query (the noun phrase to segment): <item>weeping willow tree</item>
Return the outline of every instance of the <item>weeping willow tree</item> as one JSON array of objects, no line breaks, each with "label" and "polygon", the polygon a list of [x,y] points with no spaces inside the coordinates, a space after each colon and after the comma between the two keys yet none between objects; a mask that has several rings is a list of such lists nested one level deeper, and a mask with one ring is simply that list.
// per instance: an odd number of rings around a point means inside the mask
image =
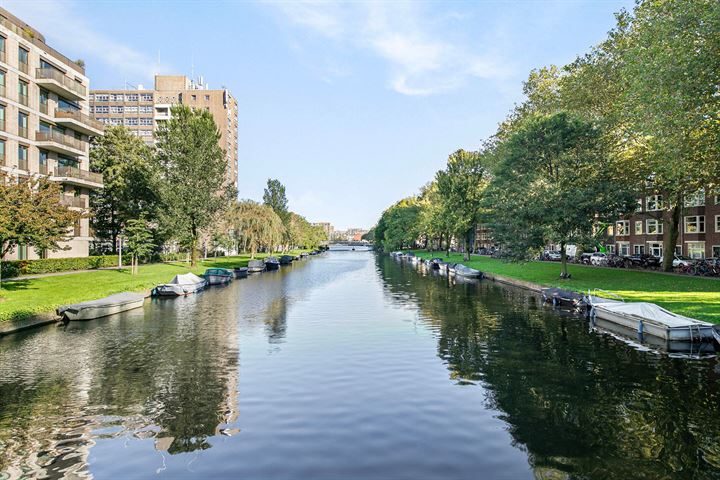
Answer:
[{"label": "weeping willow tree", "polygon": [[260,249],[271,250],[282,243],[285,232],[285,228],[281,219],[270,206],[265,205],[249,200],[244,200],[233,204],[226,217],[226,223],[228,230],[237,243],[238,249],[250,253],[252,259]]}]

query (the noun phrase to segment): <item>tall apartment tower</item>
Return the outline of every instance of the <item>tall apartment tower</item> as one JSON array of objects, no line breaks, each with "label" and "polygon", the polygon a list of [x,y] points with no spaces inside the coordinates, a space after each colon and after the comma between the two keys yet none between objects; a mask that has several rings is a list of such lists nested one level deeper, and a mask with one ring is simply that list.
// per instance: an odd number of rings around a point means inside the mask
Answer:
[{"label": "tall apartment tower", "polygon": [[[89,172],[89,157],[90,137],[102,134],[104,127],[89,116],[89,81],[82,65],[72,61],[46,44],[43,35],[4,9],[0,8],[0,170],[13,180],[20,180],[32,177],[46,177],[62,185],[62,202],[72,208],[86,210],[90,191],[103,187],[102,175]],[[84,218],[74,227],[73,238],[62,245],[63,249],[55,252],[37,252],[26,246],[21,245],[8,255],[8,259],[33,259],[43,257],[71,257],[88,256],[91,238],[88,219]]]},{"label": "tall apartment tower", "polygon": [[238,161],[238,113],[237,102],[228,89],[212,90],[200,80],[196,82],[183,75],[173,76],[157,75],[153,90],[144,89],[141,84],[136,89],[114,90],[92,90],[90,97],[90,110],[95,119],[106,125],[123,125],[151,145],[155,141],[154,134],[159,125],[170,118],[171,108],[174,104],[183,104],[191,107],[210,111],[221,133],[220,146],[225,152],[227,164],[227,180],[237,187]]}]

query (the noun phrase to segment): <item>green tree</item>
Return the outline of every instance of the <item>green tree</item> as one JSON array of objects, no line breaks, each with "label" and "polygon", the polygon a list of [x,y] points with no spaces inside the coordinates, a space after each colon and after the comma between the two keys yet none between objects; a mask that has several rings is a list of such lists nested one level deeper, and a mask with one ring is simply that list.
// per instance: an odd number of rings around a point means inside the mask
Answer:
[{"label": "green tree", "polygon": [[581,242],[592,235],[593,225],[599,221],[613,220],[623,213],[632,209],[636,200],[634,193],[625,187],[623,182],[608,175],[607,165],[610,161],[604,150],[601,133],[595,124],[564,112],[551,115],[534,115],[527,118],[516,132],[511,135],[503,149],[502,160],[489,187],[486,203],[491,209],[489,215],[494,236],[503,247],[505,254],[515,259],[527,258],[549,243],[561,245],[562,278],[567,278],[567,259],[565,248],[568,244]]},{"label": "green tree", "polygon": [[171,108],[171,119],[162,124],[157,132],[157,157],[160,170],[158,191],[162,205],[160,219],[164,230],[168,232],[191,251],[191,265],[197,265],[199,239],[218,218],[220,213],[225,210],[236,195],[236,191],[226,179],[226,164],[224,152],[219,146],[220,134],[212,116],[209,111],[192,109],[182,104]]},{"label": "green tree", "polygon": [[37,251],[48,250],[54,251],[68,248],[58,245],[62,242],[69,240],[72,236],[70,229],[84,216],[81,212],[72,210],[61,204],[61,190],[59,185],[43,179],[31,179],[21,182],[0,174],[0,277],[3,257],[20,245],[32,247]]},{"label": "green tree", "polygon": [[131,219],[127,220],[124,230],[125,242],[127,250],[131,256],[131,274],[134,275],[138,273],[139,260],[148,256],[153,250],[155,246],[153,242],[153,234],[147,220],[142,217],[138,219]]},{"label": "green tree", "polygon": [[91,224],[96,238],[111,244],[112,253],[117,253],[117,238],[128,220],[140,218],[155,218],[158,199],[155,188],[157,176],[152,150],[139,138],[126,128],[118,126],[109,126],[103,136],[96,137],[90,152],[90,170],[103,174],[104,188],[91,192],[90,205],[93,213]]},{"label": "green tree", "polygon": [[385,251],[396,250],[401,248],[410,247],[415,245],[420,233],[419,228],[419,220],[421,208],[416,197],[409,197],[398,202],[383,212],[383,213],[375,228],[376,241],[380,244]]},{"label": "green tree", "polygon": [[285,233],[285,229],[279,216],[269,206],[249,200],[244,200],[233,204],[226,217],[228,223],[238,244],[240,250],[251,253],[251,259],[262,248],[272,251],[282,240]]},{"label": "green tree", "polygon": [[447,165],[445,170],[437,172],[436,177],[438,195],[444,207],[444,212],[449,222],[449,231],[462,241],[465,260],[469,260],[470,247],[469,240],[479,220],[483,198],[483,192],[487,184],[487,173],[483,163],[482,155],[478,152],[470,152],[463,150],[458,150],[449,156]]}]

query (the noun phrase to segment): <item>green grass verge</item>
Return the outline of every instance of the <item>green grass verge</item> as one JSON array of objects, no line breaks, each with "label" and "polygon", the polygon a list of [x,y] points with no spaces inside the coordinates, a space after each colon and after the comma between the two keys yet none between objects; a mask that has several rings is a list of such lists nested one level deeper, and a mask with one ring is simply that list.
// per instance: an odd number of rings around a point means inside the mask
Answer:
[{"label": "green grass verge", "polygon": [[579,292],[585,292],[597,288],[612,292],[621,296],[627,301],[643,301],[655,303],[673,312],[690,317],[720,324],[720,280],[710,278],[670,275],[656,272],[575,265],[568,265],[572,278],[568,280],[559,279],[560,269],[560,262],[543,262],[511,263],[489,257],[473,255],[468,262],[462,262],[462,254],[451,254],[449,258],[443,253],[419,251],[414,252],[423,258],[442,257],[449,261],[465,264],[470,267],[486,272],[535,283],[543,286],[556,287]]},{"label": "green grass verge", "polygon": [[[188,263],[176,262],[140,265],[138,275],[131,275],[129,269],[119,270],[103,270],[4,282],[0,291],[0,322],[23,319],[36,314],[51,312],[61,305],[69,304],[101,298],[115,293],[148,290],[159,284],[170,281],[176,274],[191,272],[201,274],[206,268],[215,267],[229,268],[246,266],[250,258],[250,254],[237,256],[210,258],[202,262],[192,270]],[[268,255],[258,254],[257,259]],[[301,251],[292,251],[296,255]]]}]

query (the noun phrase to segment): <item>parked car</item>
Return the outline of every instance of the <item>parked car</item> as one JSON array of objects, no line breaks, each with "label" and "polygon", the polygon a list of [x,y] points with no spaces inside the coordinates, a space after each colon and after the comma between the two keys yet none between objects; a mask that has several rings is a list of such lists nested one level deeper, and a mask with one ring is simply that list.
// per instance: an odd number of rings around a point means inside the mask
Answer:
[{"label": "parked car", "polygon": [[662,259],[648,254],[636,254],[626,257],[626,258],[630,263],[633,267],[642,268],[658,268],[662,263]]},{"label": "parked car", "polygon": [[[688,266],[694,263],[694,260],[688,257],[685,257],[681,255],[675,255],[673,259],[673,267],[676,268],[682,266]],[[661,262],[662,264],[662,259]]]},{"label": "parked car", "polygon": [[587,265],[591,264],[591,261],[592,253],[582,253],[579,258],[579,263],[581,263]]},{"label": "parked car", "polygon": [[604,253],[598,252],[591,254],[590,260],[590,264],[598,266],[607,264],[607,255]]},{"label": "parked car", "polygon": [[561,253],[558,251],[545,251],[543,254],[545,260],[554,261],[560,261],[561,259]]}]

